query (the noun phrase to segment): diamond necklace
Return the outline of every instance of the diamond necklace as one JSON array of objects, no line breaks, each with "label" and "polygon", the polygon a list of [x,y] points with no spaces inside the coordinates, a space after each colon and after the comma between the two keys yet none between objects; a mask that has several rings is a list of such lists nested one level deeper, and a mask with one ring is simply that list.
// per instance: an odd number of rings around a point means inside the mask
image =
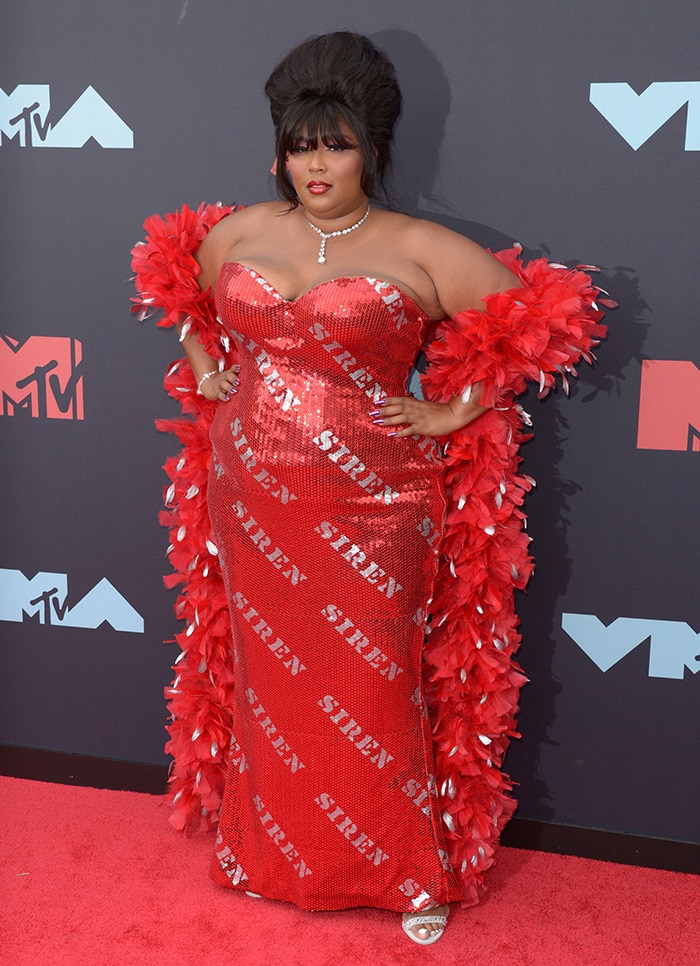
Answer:
[{"label": "diamond necklace", "polygon": [[367,210],[359,221],[351,226],[344,229],[326,233],[306,219],[308,226],[321,237],[321,244],[317,261],[320,265],[326,263],[325,250],[327,240],[331,238],[349,234],[359,228],[367,218],[370,212],[371,206],[368,202]]}]

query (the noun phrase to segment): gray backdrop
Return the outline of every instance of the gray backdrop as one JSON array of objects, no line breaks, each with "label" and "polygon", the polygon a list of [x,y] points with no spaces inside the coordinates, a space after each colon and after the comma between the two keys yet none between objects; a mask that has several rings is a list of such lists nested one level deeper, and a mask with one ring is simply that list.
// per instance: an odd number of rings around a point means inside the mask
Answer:
[{"label": "gray backdrop", "polygon": [[289,48],[310,34],[345,28],[367,32],[397,64],[406,102],[397,137],[396,194],[405,210],[433,218],[496,249],[520,240],[529,253],[602,265],[601,283],[620,304],[595,371],[582,371],[569,399],[525,397],[538,437],[524,448],[525,469],[539,480],[528,505],[538,571],[519,604],[524,636],[520,660],[532,682],[522,694],[522,741],[513,744],[506,765],[519,784],[520,817],[698,842],[697,699],[700,661],[696,514],[700,410],[695,278],[700,154],[699,12],[696,0],[673,0],[662,9],[650,2],[595,0],[575,7],[548,0],[483,4],[468,0],[287,4],[262,0],[124,0],[117,4],[80,0],[7,0],[3,14],[0,113],[3,209],[2,336],[0,607],[3,665],[0,699],[0,743],[154,763],[163,762],[165,712],[161,697],[176,651],[160,643],[175,632],[171,595],[162,587],[167,536],[156,520],[166,479],[159,467],[177,443],[154,430],[153,419],[176,411],[160,387],[163,370],[179,353],[174,336],[129,318],[129,251],[147,214],[205,200],[248,203],[270,198],[273,137],[262,86],[270,70]]}]

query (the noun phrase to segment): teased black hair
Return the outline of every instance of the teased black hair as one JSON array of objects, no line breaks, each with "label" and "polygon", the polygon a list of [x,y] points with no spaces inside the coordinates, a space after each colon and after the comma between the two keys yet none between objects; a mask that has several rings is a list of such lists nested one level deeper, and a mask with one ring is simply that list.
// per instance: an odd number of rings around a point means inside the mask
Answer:
[{"label": "teased black hair", "polygon": [[378,50],[366,36],[343,31],[310,38],[292,50],[272,72],[265,87],[276,132],[276,182],[279,193],[295,208],[300,202],[285,169],[287,152],[304,136],[312,140],[319,138],[325,143],[347,143],[347,138],[342,133],[341,122],[345,123],[356,139],[363,157],[362,189],[368,197],[388,201],[385,179],[391,160],[391,142],[394,126],[401,110],[401,95],[393,65],[382,51]]}]

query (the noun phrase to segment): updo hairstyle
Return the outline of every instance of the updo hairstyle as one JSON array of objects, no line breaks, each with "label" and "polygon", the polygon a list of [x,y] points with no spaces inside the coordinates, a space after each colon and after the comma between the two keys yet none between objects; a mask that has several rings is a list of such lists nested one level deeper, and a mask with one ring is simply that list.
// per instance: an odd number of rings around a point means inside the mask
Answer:
[{"label": "updo hairstyle", "polygon": [[368,197],[388,201],[384,178],[391,160],[391,142],[394,126],[401,110],[401,95],[393,65],[364,35],[342,31],[310,38],[292,50],[272,72],[265,87],[276,132],[276,185],[281,196],[294,208],[300,203],[286,171],[286,157],[291,148],[305,136],[313,143],[318,137],[326,144],[348,144],[347,138],[339,126],[344,121],[356,138],[363,157],[362,189]]}]

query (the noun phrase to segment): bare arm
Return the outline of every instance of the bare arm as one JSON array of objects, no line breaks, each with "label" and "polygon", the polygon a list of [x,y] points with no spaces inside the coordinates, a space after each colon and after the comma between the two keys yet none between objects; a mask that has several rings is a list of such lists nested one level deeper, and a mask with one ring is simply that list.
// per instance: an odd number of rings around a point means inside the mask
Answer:
[{"label": "bare arm", "polygon": [[[188,334],[182,339],[182,325],[178,325],[180,340],[195,377],[200,393],[209,400],[227,401],[230,395],[236,393],[239,384],[238,375],[241,367],[235,365],[228,369],[219,371],[219,362],[205,351],[196,336]],[[208,233],[195,256],[201,270],[198,282],[203,291],[213,290],[226,254],[232,243],[235,213],[223,219]]]},{"label": "bare arm", "polygon": [[[208,399],[212,400],[227,401],[230,394],[236,394],[239,383],[238,376],[240,368],[237,364],[228,369],[219,372],[219,362],[207,353],[195,336],[189,334],[180,340],[191,367],[200,393]],[[178,330],[181,337],[182,325],[178,325]]]},{"label": "bare arm", "polygon": [[[482,298],[489,294],[510,289],[519,285],[519,280],[494,257],[474,242],[441,226],[426,222],[417,222],[413,241],[421,255],[416,260],[430,277],[445,317],[471,308],[480,309]],[[391,427],[392,435],[403,437],[419,434],[430,436],[447,435],[477,419],[487,409],[479,404],[481,386],[477,385],[443,404],[407,397],[390,397],[371,414],[377,424]]]},{"label": "bare arm", "polygon": [[485,296],[520,286],[520,281],[494,256],[472,240],[434,223],[419,222],[416,234],[420,240],[421,266],[431,278],[445,316],[453,316],[460,311],[483,308],[482,300]]}]

